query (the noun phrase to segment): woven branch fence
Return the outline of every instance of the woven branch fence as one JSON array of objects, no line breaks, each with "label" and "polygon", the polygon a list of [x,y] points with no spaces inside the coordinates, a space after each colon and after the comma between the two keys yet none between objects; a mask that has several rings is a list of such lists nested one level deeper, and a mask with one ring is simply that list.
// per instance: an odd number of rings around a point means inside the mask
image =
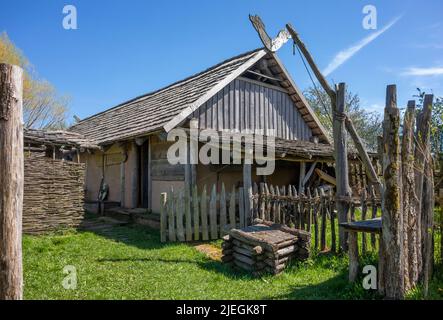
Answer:
[{"label": "woven branch fence", "polygon": [[77,227],[83,219],[84,213],[84,194],[85,166],[84,164],[60,160],[54,160],[45,156],[44,153],[32,152],[25,152],[24,169],[23,232],[29,234],[38,234],[64,227]]}]

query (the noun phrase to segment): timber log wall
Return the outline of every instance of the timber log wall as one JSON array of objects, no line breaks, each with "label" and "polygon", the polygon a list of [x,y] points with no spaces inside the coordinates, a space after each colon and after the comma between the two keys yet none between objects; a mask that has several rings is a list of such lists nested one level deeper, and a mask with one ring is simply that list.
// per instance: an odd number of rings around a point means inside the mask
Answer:
[{"label": "timber log wall", "polygon": [[45,157],[44,153],[32,152],[25,152],[24,163],[24,183],[23,218],[23,233],[30,234],[37,234],[65,227],[77,227],[83,219],[84,215],[84,194],[85,164],[59,160]]}]

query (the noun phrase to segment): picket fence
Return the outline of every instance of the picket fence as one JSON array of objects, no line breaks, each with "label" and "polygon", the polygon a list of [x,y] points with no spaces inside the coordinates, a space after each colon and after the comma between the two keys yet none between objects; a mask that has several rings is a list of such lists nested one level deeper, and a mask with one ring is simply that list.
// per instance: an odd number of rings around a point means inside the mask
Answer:
[{"label": "picket fence", "polygon": [[[251,199],[250,197],[251,208],[248,213],[244,202],[250,200],[244,194],[244,189],[232,187],[230,193],[226,192],[224,184],[221,185],[221,189],[218,193],[216,185],[212,185],[209,195],[205,185],[199,193],[195,185],[191,191],[187,188],[176,191],[172,189],[167,193],[163,193],[161,199],[161,242],[212,240],[220,238],[233,228],[242,228],[252,223],[255,218],[282,224],[312,233],[315,248],[322,251],[326,249],[328,243],[332,252],[337,250],[337,221],[335,204],[336,200],[332,190],[323,188],[298,190],[292,185],[280,187],[261,183],[259,185],[254,184]],[[356,216],[356,208],[360,207],[362,220],[376,217],[380,202],[372,188],[364,188],[361,192],[361,196],[352,198],[350,205],[350,219],[355,222]],[[362,250],[366,250],[367,246],[366,235],[362,235]],[[375,248],[375,237],[371,236],[371,245]]]}]

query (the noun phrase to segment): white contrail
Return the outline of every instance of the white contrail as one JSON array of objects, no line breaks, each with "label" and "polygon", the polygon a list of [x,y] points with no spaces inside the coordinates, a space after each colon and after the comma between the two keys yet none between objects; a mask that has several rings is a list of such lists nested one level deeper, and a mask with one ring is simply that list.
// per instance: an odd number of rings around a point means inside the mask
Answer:
[{"label": "white contrail", "polygon": [[436,67],[422,68],[418,68],[413,67],[409,68],[400,75],[411,76],[430,76],[443,75],[443,67]]},{"label": "white contrail", "polygon": [[402,17],[400,15],[394,19],[388,24],[380,30],[364,38],[354,45],[339,52],[336,55],[323,72],[324,75],[327,76],[344,63],[359,51],[389,29]]}]

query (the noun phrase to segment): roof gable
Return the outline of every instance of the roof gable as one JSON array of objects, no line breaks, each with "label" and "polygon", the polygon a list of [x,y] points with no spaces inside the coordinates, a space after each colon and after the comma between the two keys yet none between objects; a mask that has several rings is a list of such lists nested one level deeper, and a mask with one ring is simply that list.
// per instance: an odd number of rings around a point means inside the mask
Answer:
[{"label": "roof gable", "polygon": [[258,62],[265,58],[272,61],[272,67],[284,80],[281,84],[286,86],[291,97],[305,120],[312,130],[314,135],[319,136],[319,141],[328,142],[325,131],[299,90],[292,81],[279,60],[273,53],[269,53],[263,49],[256,49],[222,62],[204,71],[164,88],[136,98],[85,119],[72,126],[70,130],[82,134],[96,143],[102,145],[124,140],[157,131],[168,131],[184,122],[193,112],[224,87],[244,73]]}]

